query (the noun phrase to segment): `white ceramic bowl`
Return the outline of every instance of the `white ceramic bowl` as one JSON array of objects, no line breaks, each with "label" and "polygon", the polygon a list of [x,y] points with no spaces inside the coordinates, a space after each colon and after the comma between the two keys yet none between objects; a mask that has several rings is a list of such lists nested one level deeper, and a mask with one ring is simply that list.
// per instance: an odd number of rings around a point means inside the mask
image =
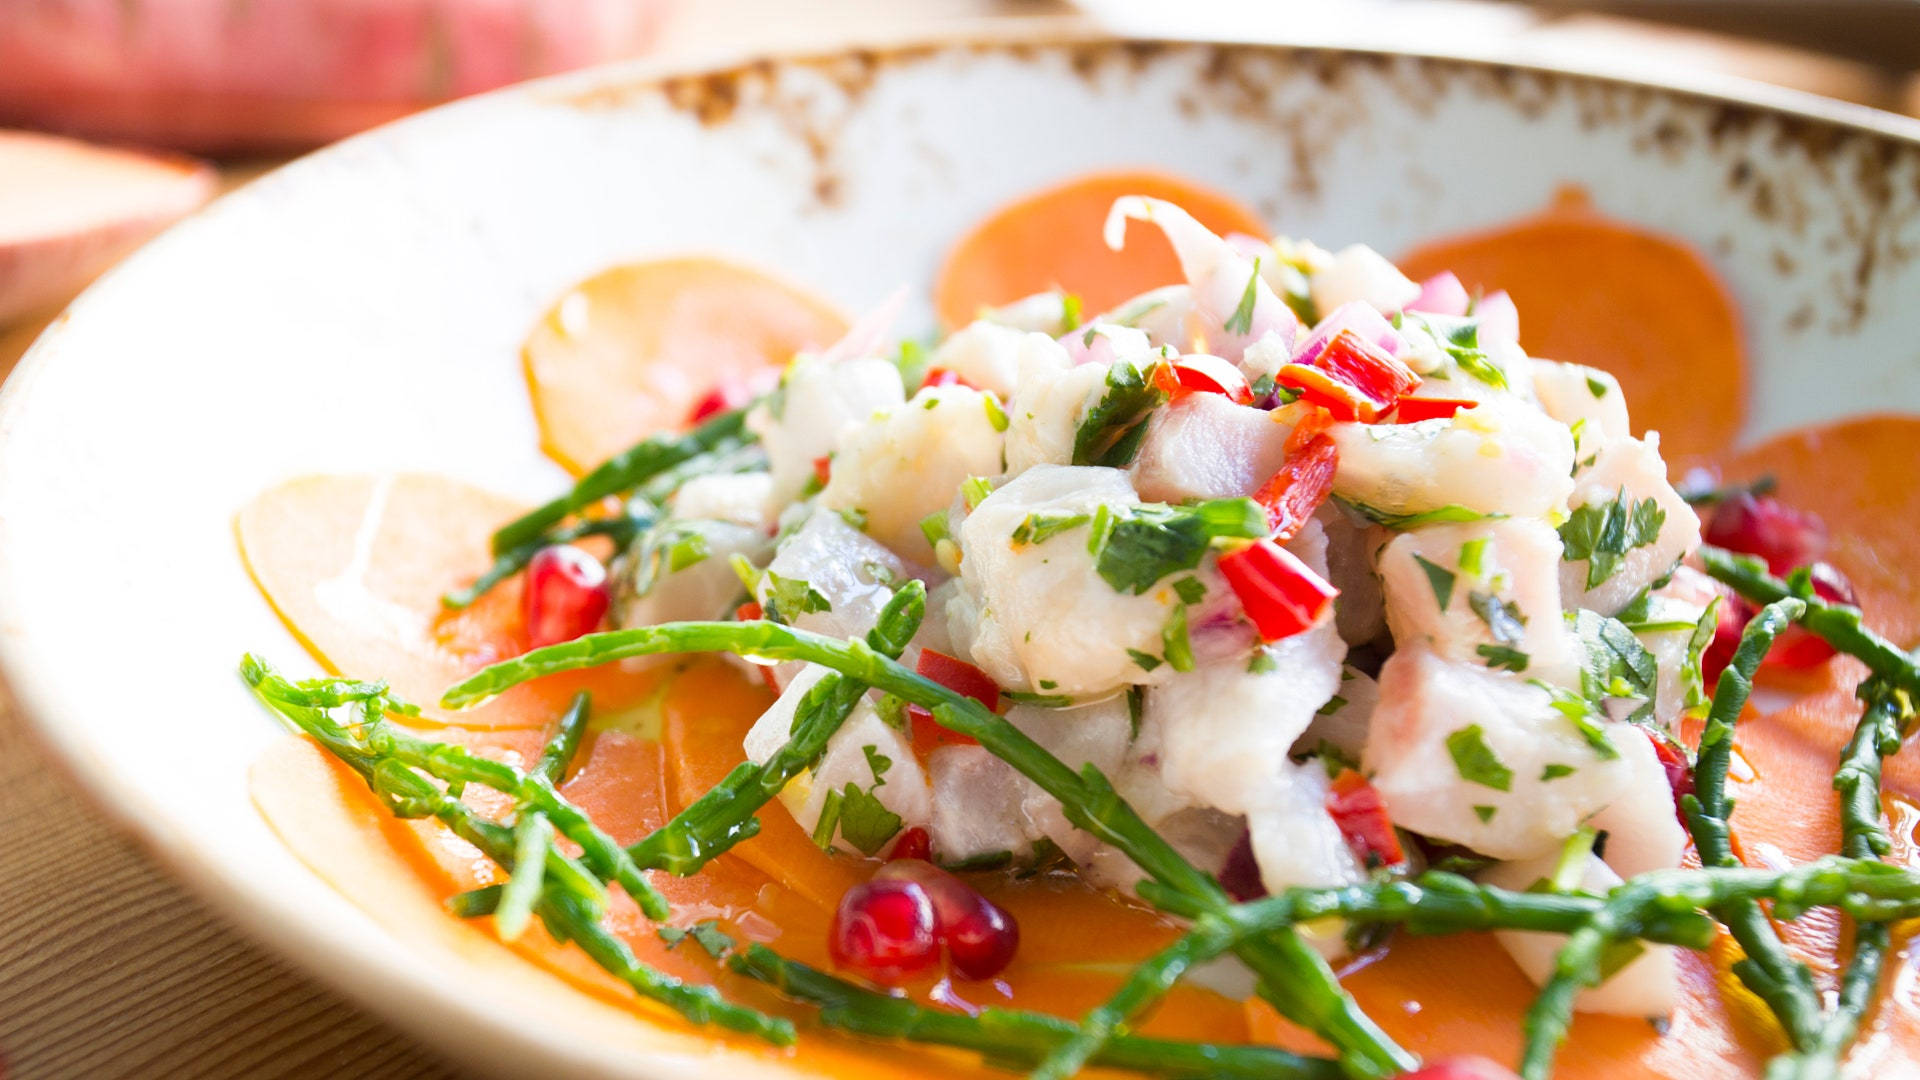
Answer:
[{"label": "white ceramic bowl", "polygon": [[1057,179],[1107,166],[1161,165],[1242,195],[1283,231],[1336,245],[1363,239],[1390,253],[1434,234],[1500,221],[1542,207],[1560,182],[1585,184],[1602,210],[1687,237],[1708,254],[1741,299],[1755,370],[1750,435],[1853,411],[1920,406],[1920,143],[1910,122],[1746,87],[1736,99],[1457,59],[1276,47],[1077,41],[957,44],[769,62],[676,77],[624,67],[543,82],[437,110],[324,151],[247,187],[169,233],[89,290],[31,351],[0,398],[0,667],[22,705],[92,794],[218,909],[313,972],[468,1061],[492,1070],[657,1076],[698,1071],[699,1054],[660,1052],[614,1009],[544,1010],[487,997],[487,974],[417,938],[400,939],[320,882],[279,844],[248,801],[246,767],[278,732],[241,690],[233,665],[248,648],[300,665],[303,653],[254,591],[235,554],[230,517],[251,494],[283,477],[308,471],[435,470],[534,499],[564,482],[538,454],[515,349],[536,315],[566,285],[617,260],[690,249],[714,249],[778,267],[857,310],[905,281],[923,285],[955,235],[1005,199]]}]

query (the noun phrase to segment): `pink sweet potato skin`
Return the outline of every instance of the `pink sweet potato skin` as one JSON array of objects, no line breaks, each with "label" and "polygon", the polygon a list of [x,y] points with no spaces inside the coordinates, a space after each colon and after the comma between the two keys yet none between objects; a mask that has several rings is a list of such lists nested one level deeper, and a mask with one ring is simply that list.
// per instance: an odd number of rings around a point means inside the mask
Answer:
[{"label": "pink sweet potato skin", "polygon": [[321,144],[439,101],[640,51],[653,39],[671,0],[208,0],[27,0],[0,3],[0,125],[30,126],[207,152],[294,149]]},{"label": "pink sweet potato skin", "polygon": [[214,194],[217,180],[210,166],[185,158],[97,147],[64,138],[24,132],[0,131],[0,327],[14,319],[62,304],[89,281],[171,223],[200,206]]}]

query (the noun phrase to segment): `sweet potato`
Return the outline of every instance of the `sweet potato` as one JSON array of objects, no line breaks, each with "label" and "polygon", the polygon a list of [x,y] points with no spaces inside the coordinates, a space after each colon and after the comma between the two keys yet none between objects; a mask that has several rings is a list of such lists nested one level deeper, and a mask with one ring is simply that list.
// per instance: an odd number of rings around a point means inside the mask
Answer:
[{"label": "sweet potato", "polygon": [[[211,168],[191,160],[96,147],[69,139],[24,132],[0,131],[0,323],[63,302],[96,276],[167,225],[204,203],[214,192],[215,178]],[[0,53],[6,48],[0,28]],[[0,72],[8,62],[0,57]]]}]

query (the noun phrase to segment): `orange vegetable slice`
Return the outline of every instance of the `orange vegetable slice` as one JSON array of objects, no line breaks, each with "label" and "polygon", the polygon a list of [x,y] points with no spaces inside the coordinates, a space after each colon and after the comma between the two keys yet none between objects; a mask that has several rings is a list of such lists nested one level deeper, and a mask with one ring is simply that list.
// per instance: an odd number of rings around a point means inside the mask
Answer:
[{"label": "orange vegetable slice", "polygon": [[1154,229],[1131,232],[1124,250],[1114,253],[1103,242],[1102,229],[1113,202],[1121,196],[1139,195],[1173,201],[1218,234],[1237,232],[1266,237],[1266,227],[1257,214],[1225,194],[1168,173],[1148,170],[1125,170],[1091,174],[1027,196],[994,213],[960,240],[943,263],[935,288],[935,309],[944,325],[953,329],[975,320],[982,310],[1048,290],[1064,289],[1080,296],[1087,315],[1102,312],[1139,293],[1183,280],[1170,243]]},{"label": "orange vegetable slice", "polygon": [[519,578],[504,583],[467,610],[443,612],[440,594],[472,579],[491,562],[486,540],[495,527],[521,511],[515,503],[454,480],[424,475],[390,476],[312,476],[288,481],[259,495],[237,514],[236,531],[243,559],[260,590],[293,633],[327,670],[388,681],[400,697],[423,707],[428,718],[472,726],[529,727],[551,724],[579,688],[594,691],[596,710],[622,709],[657,689],[659,668],[611,668],[549,678],[514,690],[477,709],[449,715],[435,706],[446,686],[492,662],[523,652],[527,646],[519,624]]},{"label": "orange vegetable slice", "polygon": [[1737,311],[1725,286],[1697,251],[1674,238],[1600,215],[1577,189],[1567,189],[1546,213],[1483,231],[1445,238],[1417,247],[1399,260],[1400,269],[1417,280],[1451,269],[1470,290],[1507,290],[1520,309],[1522,343],[1531,355],[1606,369],[1620,378],[1637,431],[1660,430],[1664,456],[1676,468],[1731,445],[1743,422],[1747,397],[1744,352]]},{"label": "orange vegetable slice", "polygon": [[828,302],[761,271],[712,258],[689,256],[623,265],[597,274],[573,287],[547,311],[524,343],[522,357],[545,453],[577,476],[651,433],[682,427],[703,395],[730,382],[743,383],[790,360],[797,350],[829,346],[846,332],[847,319]]}]

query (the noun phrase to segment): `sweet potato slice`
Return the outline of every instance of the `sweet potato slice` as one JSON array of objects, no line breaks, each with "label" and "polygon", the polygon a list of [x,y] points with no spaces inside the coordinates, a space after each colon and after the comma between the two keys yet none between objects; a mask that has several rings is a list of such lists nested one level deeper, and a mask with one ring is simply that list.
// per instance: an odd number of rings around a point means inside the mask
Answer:
[{"label": "sweet potato slice", "polygon": [[941,267],[935,289],[935,308],[942,322],[951,330],[972,321],[984,309],[1058,287],[1080,295],[1086,314],[1098,313],[1144,291],[1183,280],[1170,244],[1155,229],[1135,230],[1120,253],[1106,248],[1101,230],[1114,200],[1125,195],[1142,195],[1174,202],[1219,234],[1238,232],[1264,237],[1267,229],[1256,213],[1223,194],[1170,174],[1145,169],[1095,173],[1020,199],[987,218],[958,242]]},{"label": "sweet potato slice", "polygon": [[681,427],[699,400],[718,385],[745,384],[787,362],[800,348],[829,346],[846,331],[846,319],[827,302],[760,271],[711,258],[681,257],[624,265],[599,273],[566,292],[538,323],[523,346],[524,366],[546,453],[578,475],[650,433]]},{"label": "sweet potato slice", "polygon": [[1508,290],[1521,315],[1521,343],[1531,355],[1606,369],[1618,377],[1627,396],[1636,431],[1659,430],[1667,462],[1680,467],[1731,445],[1744,419],[1747,397],[1744,351],[1737,312],[1725,286],[1696,250],[1670,237],[1603,216],[1576,190],[1568,189],[1548,212],[1484,231],[1439,239],[1416,248],[1398,260],[1402,270],[1416,280],[1451,269],[1470,290]]},{"label": "sweet potato slice", "polygon": [[211,167],[188,159],[93,146],[74,140],[26,132],[0,131],[0,322],[67,300],[93,278],[160,230],[209,200],[217,184]]},{"label": "sweet potato slice", "polygon": [[236,517],[236,531],[245,564],[271,605],[305,646],[328,670],[390,681],[397,695],[422,706],[427,717],[469,726],[530,727],[549,725],[579,688],[592,689],[598,711],[632,706],[658,687],[659,665],[633,670],[617,666],[552,677],[513,690],[483,707],[450,715],[435,707],[444,688],[487,664],[525,651],[526,643],[519,619],[519,579],[507,581],[470,608],[448,614],[439,605],[442,592],[469,581],[491,561],[486,545],[491,530],[520,511],[515,503],[459,482],[428,475],[312,476],[288,481],[257,496]]}]

